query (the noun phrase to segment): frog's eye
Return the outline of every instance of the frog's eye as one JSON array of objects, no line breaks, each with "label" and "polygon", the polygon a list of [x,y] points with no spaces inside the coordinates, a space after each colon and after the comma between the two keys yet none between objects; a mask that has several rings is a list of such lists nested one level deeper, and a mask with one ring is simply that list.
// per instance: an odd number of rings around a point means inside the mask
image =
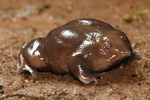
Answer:
[{"label": "frog's eye", "polygon": [[109,49],[110,49],[112,45],[110,43],[106,42],[104,44],[104,48]]}]

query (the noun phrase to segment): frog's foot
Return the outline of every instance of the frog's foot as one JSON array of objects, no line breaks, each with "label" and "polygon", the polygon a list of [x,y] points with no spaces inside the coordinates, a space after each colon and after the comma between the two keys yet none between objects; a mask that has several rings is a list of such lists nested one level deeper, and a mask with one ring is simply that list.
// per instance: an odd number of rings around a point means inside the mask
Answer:
[{"label": "frog's foot", "polygon": [[86,77],[83,75],[79,75],[78,78],[82,83],[87,84],[94,82],[96,85],[98,83],[97,79],[95,77],[91,78],[93,77]]},{"label": "frog's foot", "polygon": [[24,70],[24,71],[28,71],[32,76],[32,80],[35,81],[37,78],[37,71],[29,66],[26,62],[22,56],[21,54],[20,56],[19,63],[17,65],[18,70],[16,71],[19,73]]},{"label": "frog's foot", "polygon": [[73,59],[69,59],[68,62],[68,67],[71,74],[78,79],[83,83],[85,84],[89,84],[89,83],[93,82],[97,83],[97,79],[96,78],[90,71],[83,63],[79,63],[82,62],[80,60],[76,60],[76,58],[71,58]]}]

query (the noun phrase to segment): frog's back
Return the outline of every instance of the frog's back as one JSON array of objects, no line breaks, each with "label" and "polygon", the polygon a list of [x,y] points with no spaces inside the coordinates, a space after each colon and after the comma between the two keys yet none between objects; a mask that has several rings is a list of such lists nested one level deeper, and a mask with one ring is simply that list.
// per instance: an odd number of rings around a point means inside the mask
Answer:
[{"label": "frog's back", "polygon": [[55,72],[59,72],[57,70],[58,68],[61,72],[60,73],[68,72],[67,64],[66,62],[67,58],[75,52],[88,37],[88,33],[89,34],[96,32],[95,33],[100,35],[103,34],[107,33],[106,31],[114,30],[114,28],[108,24],[104,22],[94,19],[88,19],[84,18],[86,19],[80,19],[72,21],[51,31],[49,33],[46,38],[46,40],[44,44],[44,54],[46,62],[51,66],[55,66],[56,70]]}]

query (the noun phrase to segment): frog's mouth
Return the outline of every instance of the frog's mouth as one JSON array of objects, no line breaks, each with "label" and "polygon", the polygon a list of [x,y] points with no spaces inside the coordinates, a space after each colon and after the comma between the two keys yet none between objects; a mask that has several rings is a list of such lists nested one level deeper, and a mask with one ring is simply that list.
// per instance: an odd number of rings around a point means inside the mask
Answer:
[{"label": "frog's mouth", "polygon": [[120,63],[121,61],[130,57],[131,56],[131,52],[129,51],[125,51],[127,52],[118,52],[120,53],[117,52],[116,54],[112,54],[107,60],[109,62],[113,65],[116,64]]},{"label": "frog's mouth", "polygon": [[105,71],[111,68],[111,67],[115,67],[117,65],[121,63],[125,63],[123,62],[127,60],[130,58],[131,54],[130,50],[129,52],[124,52],[124,54],[122,53],[121,52],[119,56],[118,54],[120,53],[116,53],[116,56],[115,54],[109,55],[109,58],[108,55],[105,57],[101,57],[98,59],[94,60],[91,66],[93,67],[90,67],[91,71],[96,72],[100,72]]}]

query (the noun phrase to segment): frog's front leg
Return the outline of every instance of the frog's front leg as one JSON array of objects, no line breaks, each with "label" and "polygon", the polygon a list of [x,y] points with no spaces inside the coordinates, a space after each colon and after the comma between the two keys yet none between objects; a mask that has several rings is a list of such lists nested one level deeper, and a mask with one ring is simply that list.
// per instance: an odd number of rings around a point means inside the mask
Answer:
[{"label": "frog's front leg", "polygon": [[32,79],[34,82],[37,78],[37,71],[29,66],[26,62],[22,54],[19,54],[19,63],[17,65],[17,69],[18,67],[17,72],[19,73],[23,70],[27,71],[32,75]]},{"label": "frog's front leg", "polygon": [[70,72],[75,78],[79,79],[82,83],[87,84],[91,83],[92,82],[98,83],[97,82],[97,80],[94,74],[92,74],[88,68],[87,69],[87,65],[86,67],[84,63],[82,60],[78,59],[78,57],[70,57],[68,60],[68,67]]}]

